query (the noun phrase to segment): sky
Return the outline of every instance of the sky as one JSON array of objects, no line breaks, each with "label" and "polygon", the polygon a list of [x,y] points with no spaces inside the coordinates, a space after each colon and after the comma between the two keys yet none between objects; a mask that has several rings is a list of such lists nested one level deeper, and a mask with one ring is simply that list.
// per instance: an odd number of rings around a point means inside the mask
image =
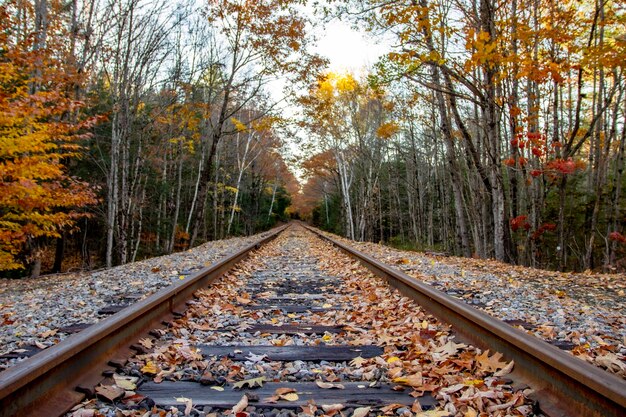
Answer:
[{"label": "sky", "polygon": [[[379,39],[375,40],[369,37],[365,32],[353,29],[349,23],[338,20],[334,20],[325,24],[321,24],[313,29],[319,39],[313,51],[329,59],[329,71],[340,73],[350,72],[358,76],[366,73],[368,68],[372,67],[380,57],[389,50],[389,43]],[[299,159],[303,156],[297,144],[287,138],[286,149],[290,155]],[[277,80],[270,88],[272,95],[279,100],[283,95],[284,80]],[[293,116],[298,110],[288,105],[283,111],[284,116]],[[302,171],[297,165],[290,168],[302,184]]]},{"label": "sky", "polygon": [[330,70],[334,72],[344,72],[348,71],[358,74],[375,63],[378,58],[385,53],[386,46],[384,42],[376,42],[368,37],[364,32],[360,32],[352,29],[348,23],[338,20],[334,20],[318,30],[320,30],[320,39],[317,46],[314,50],[330,60]]}]

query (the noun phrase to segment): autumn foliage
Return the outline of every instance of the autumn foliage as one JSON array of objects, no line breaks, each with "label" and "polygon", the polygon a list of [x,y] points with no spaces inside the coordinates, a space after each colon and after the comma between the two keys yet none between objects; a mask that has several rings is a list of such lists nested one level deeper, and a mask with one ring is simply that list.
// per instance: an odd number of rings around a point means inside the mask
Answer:
[{"label": "autumn foliage", "polygon": [[68,230],[74,227],[78,218],[86,214],[79,209],[97,201],[87,184],[67,175],[64,162],[78,156],[80,150],[79,141],[84,137],[82,133],[93,124],[94,119],[71,122],[70,115],[77,115],[83,104],[72,99],[68,91],[73,81],[63,66],[63,58],[52,52],[52,47],[34,48],[36,34],[32,33],[21,39],[10,38],[11,30],[17,26],[4,5],[0,10],[0,258],[0,270],[23,269],[25,262],[30,262],[38,239],[48,237],[58,237],[62,229]]}]

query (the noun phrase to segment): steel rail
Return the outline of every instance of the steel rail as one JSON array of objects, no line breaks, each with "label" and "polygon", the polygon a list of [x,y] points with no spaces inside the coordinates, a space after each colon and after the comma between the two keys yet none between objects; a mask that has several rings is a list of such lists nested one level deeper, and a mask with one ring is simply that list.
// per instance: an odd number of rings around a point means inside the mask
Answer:
[{"label": "steel rail", "polygon": [[190,299],[195,291],[206,286],[248,256],[250,252],[273,239],[288,226],[282,226],[272,230],[270,234],[221,260],[187,277],[181,282],[167,287],[74,335],[30,358],[0,373],[0,417],[45,417],[60,416],[84,399],[85,395],[75,390],[78,386],[93,387],[103,380],[102,372],[110,368],[107,364],[111,359],[130,357],[130,345],[165,320],[171,319],[174,312]]},{"label": "steel rail", "polygon": [[307,229],[336,246],[366,267],[376,275],[385,278],[389,284],[395,287],[433,314],[453,327],[460,337],[476,346],[501,352],[506,359],[515,361],[515,367],[511,377],[526,384],[535,391],[530,397],[537,401],[542,412],[551,417],[621,417],[626,416],[626,381],[618,377],[560,350],[544,341],[523,332],[442,292],[420,282],[416,279],[304,224]]}]

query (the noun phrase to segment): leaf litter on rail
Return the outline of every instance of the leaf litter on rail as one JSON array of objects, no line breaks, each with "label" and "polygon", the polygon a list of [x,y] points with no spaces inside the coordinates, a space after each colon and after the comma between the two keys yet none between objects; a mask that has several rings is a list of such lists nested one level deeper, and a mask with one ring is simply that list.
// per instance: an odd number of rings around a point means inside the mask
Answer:
[{"label": "leaf litter on rail", "polygon": [[[327,244],[300,230],[280,237],[209,287],[197,292],[184,316],[171,322],[161,338],[154,341],[150,352],[132,357],[127,365],[127,372],[145,369],[158,372],[143,372],[144,379],[163,380],[204,380],[213,388],[252,388],[258,378],[280,380],[291,378],[299,372],[296,368],[306,369],[308,378],[322,386],[338,388],[345,381],[360,381],[363,388],[387,383],[417,399],[429,392],[439,400],[440,410],[421,410],[417,401],[413,407],[391,406],[368,410],[369,415],[404,415],[497,416],[532,416],[532,405],[522,392],[512,390],[503,377],[513,365],[502,361],[501,356],[456,342],[449,327],[428,314],[412,301],[391,289],[381,280]],[[307,243],[307,251],[296,256],[316,258],[316,264],[328,275],[341,277],[340,284],[323,302],[343,308],[288,316],[280,311],[250,310],[233,304],[255,267],[271,267],[272,255],[288,252],[290,247],[299,247],[289,239]],[[335,363],[307,363],[260,361],[235,362],[227,357],[203,357],[194,347],[200,343],[237,344],[242,340],[248,343],[272,345],[317,345],[321,344],[378,345],[384,347],[384,355],[371,358],[356,357],[345,367]],[[256,336],[237,330],[241,325],[301,322],[313,325],[349,325],[343,333],[329,335],[281,335],[263,334]],[[312,411],[329,416],[351,417],[342,413],[343,405],[319,407],[310,404],[301,408],[303,413]],[[277,405],[290,402],[298,392],[276,393]],[[144,416],[129,410],[122,410],[129,416]],[[206,328],[221,329],[217,332],[202,330]]]},{"label": "leaf litter on rail", "polygon": [[580,358],[626,379],[626,297],[626,274],[600,274],[589,271],[577,273],[564,273],[512,265],[492,260],[435,256],[409,251],[403,251],[378,244],[351,241],[332,234],[336,238],[381,261],[392,264],[417,279],[460,299],[500,319],[528,323],[519,328],[551,343],[565,342],[564,346],[572,346],[565,350]]}]

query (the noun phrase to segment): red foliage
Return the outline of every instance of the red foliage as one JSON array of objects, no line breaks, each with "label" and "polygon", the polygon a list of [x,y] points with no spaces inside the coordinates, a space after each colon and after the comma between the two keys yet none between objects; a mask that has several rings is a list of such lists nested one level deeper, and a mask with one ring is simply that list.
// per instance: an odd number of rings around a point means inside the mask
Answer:
[{"label": "red foliage", "polygon": [[520,228],[524,228],[527,232],[529,230],[531,226],[530,225],[527,221],[527,216],[525,215],[520,215],[510,220],[510,224],[511,228],[514,232],[520,229]]},{"label": "red foliage", "polygon": [[567,175],[575,173],[578,170],[582,170],[585,166],[584,162],[580,161],[575,161],[570,158],[566,159],[568,160],[558,158],[548,162],[546,165],[546,170],[548,170],[558,174]]},{"label": "red foliage", "polygon": [[531,152],[534,156],[539,157],[543,156],[543,151],[535,147],[533,147]]},{"label": "red foliage", "polygon": [[626,243],[626,237],[620,233],[616,231],[615,232],[611,232],[608,237],[609,239],[610,240],[615,241],[621,243]]},{"label": "red foliage", "polygon": [[542,175],[543,172],[540,170],[533,170],[529,172],[532,177],[537,177],[541,175]]},{"label": "red foliage", "polygon": [[512,167],[516,165],[516,163],[515,158],[511,157],[509,158],[504,160],[503,163],[507,166]]},{"label": "red foliage", "polygon": [[552,223],[544,223],[535,231],[533,233],[531,237],[533,239],[537,239],[547,231],[552,231],[556,230],[556,224]]}]

